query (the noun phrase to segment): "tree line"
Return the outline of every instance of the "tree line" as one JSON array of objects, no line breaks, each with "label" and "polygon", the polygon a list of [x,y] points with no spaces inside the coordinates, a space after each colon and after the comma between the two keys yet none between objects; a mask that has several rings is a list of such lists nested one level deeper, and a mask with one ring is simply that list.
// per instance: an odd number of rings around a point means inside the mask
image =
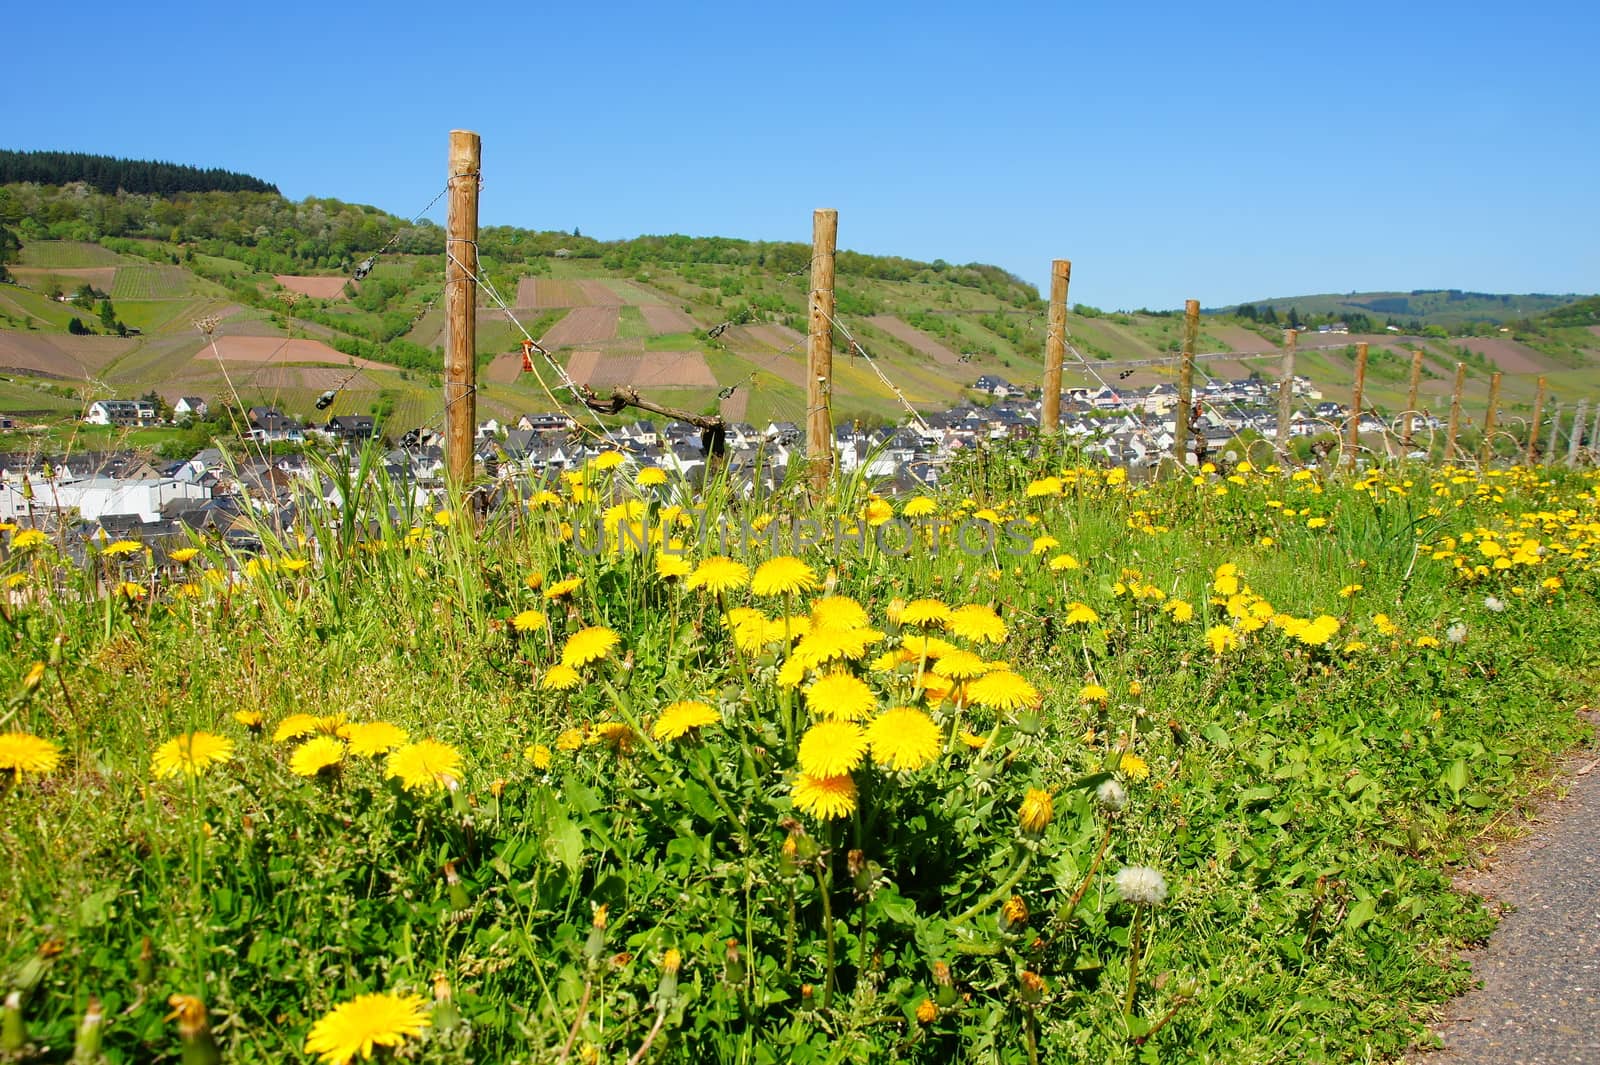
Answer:
[{"label": "tree line", "polygon": [[276,186],[252,176],[219,168],[203,168],[160,161],[138,160],[78,152],[0,150],[0,184],[28,182],[56,186],[82,182],[104,193],[128,192],[167,195],[188,192],[220,191],[279,192]]}]

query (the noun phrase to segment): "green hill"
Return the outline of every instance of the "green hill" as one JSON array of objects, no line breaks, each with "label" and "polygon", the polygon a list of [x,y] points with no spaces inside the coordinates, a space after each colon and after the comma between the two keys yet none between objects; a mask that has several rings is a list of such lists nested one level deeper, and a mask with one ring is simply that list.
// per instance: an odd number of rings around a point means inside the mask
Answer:
[{"label": "green hill", "polygon": [[[431,222],[414,225],[371,207],[257,191],[104,195],[83,186],[0,185],[0,255],[14,282],[0,287],[0,410],[41,418],[59,417],[62,405],[149,392],[273,404],[301,417],[373,412],[385,415],[392,436],[440,417],[443,231]],[[670,235],[606,242],[561,232],[492,226],[482,229],[478,342],[481,416],[505,419],[567,400],[558,373],[540,359],[533,374],[521,372],[522,328],[541,339],[567,373],[600,391],[631,383],[663,402],[756,423],[804,420],[808,244]],[[969,400],[968,387],[984,373],[1036,388],[1042,376],[1046,306],[1032,286],[994,266],[864,255],[845,250],[838,257],[834,407],[837,421],[887,422]],[[1402,405],[1410,350],[1427,352],[1424,394],[1439,403],[1456,360],[1467,362],[1472,389],[1483,392],[1490,372],[1504,371],[1507,408],[1529,404],[1540,374],[1561,394],[1600,388],[1600,338],[1585,326],[1575,298],[1539,297],[1568,318],[1533,319],[1519,298],[1406,294],[1407,308],[1512,306],[1517,327],[1489,326],[1467,337],[1433,324],[1403,336],[1338,304],[1399,294],[1274,301],[1207,315],[1202,324],[1200,378],[1278,375],[1283,304],[1307,324],[1299,369],[1336,399],[1353,378],[1354,342],[1373,345],[1369,394],[1378,405]],[[1068,319],[1073,341],[1064,383],[1137,387],[1175,379],[1182,322],[1173,312],[1108,313],[1080,305]],[[1375,332],[1321,337],[1312,323],[1344,316]],[[318,413],[313,402],[329,388],[339,391],[334,407]],[[212,320],[218,342],[208,344],[197,323]],[[369,257],[372,269],[359,284],[347,282]]]},{"label": "green hill", "polygon": [[1498,325],[1511,321],[1530,318],[1571,304],[1584,298],[1578,295],[1522,294],[1490,294],[1450,289],[1308,295],[1272,298],[1227,307],[1211,313],[1236,313],[1253,307],[1258,313],[1270,307],[1281,320],[1292,310],[1310,319],[1347,319],[1359,316],[1373,320],[1380,327],[1391,323],[1419,332],[1430,326],[1448,329],[1481,324]]}]

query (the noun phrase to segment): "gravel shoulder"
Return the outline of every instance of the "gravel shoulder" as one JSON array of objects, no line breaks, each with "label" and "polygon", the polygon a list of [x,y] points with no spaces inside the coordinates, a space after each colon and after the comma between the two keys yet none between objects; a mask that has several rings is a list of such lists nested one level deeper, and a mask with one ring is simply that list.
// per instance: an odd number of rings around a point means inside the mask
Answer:
[{"label": "gravel shoulder", "polygon": [[1468,956],[1481,987],[1457,999],[1433,1028],[1444,1044],[1441,1052],[1416,1051],[1407,1058],[1416,1065],[1589,1065],[1600,1062],[1600,746],[1593,742],[1566,761],[1547,799],[1527,823],[1525,836],[1500,847],[1484,870],[1462,878],[1460,886],[1484,897],[1486,905],[1506,910],[1488,945]]}]

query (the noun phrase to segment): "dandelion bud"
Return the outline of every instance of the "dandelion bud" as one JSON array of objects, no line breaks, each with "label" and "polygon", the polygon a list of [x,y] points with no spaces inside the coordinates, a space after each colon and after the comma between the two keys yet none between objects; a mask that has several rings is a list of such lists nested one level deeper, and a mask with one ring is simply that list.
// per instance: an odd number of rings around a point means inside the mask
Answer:
[{"label": "dandelion bud", "polygon": [[662,971],[656,994],[656,1005],[659,1010],[665,1010],[677,994],[679,973],[682,959],[681,953],[674,947],[664,953],[662,961]]},{"label": "dandelion bud", "polygon": [[930,998],[926,998],[918,1005],[915,1016],[918,1022],[923,1025],[929,1025],[936,1021],[939,1015],[939,1008]]},{"label": "dandelion bud", "polygon": [[1035,1005],[1039,1003],[1048,989],[1047,985],[1043,978],[1030,970],[1023,970],[1019,976],[1019,984],[1022,1002],[1027,1005]]},{"label": "dandelion bud", "polygon": [[739,950],[738,940],[731,938],[726,941],[726,948],[724,962],[724,980],[731,985],[741,985],[745,982],[747,969]]},{"label": "dandelion bud", "polygon": [[1053,797],[1049,792],[1038,789],[1029,789],[1019,808],[1019,822],[1024,834],[1035,837],[1039,836],[1053,819]]},{"label": "dandelion bud", "polygon": [[806,1013],[815,1009],[815,990],[812,984],[807,983],[802,985],[801,990],[801,996],[800,1009]]},{"label": "dandelion bud", "polygon": [[45,665],[41,662],[35,662],[30,668],[24,678],[22,686],[24,693],[30,695],[40,687],[45,673]]},{"label": "dandelion bud", "polygon": [[935,986],[935,992],[936,1004],[942,1008],[950,1008],[958,1001],[958,995],[953,983],[953,978],[949,965],[941,960],[933,964],[932,969]]},{"label": "dandelion bud", "polygon": [[1002,907],[1000,927],[1003,932],[1010,932],[1025,927],[1029,918],[1029,910],[1024,900],[1020,896],[1014,895]]},{"label": "dandelion bud", "polygon": [[433,981],[434,1004],[431,1014],[432,1027],[439,1032],[448,1032],[459,1025],[461,1018],[460,1012],[453,999],[453,991],[447,978],[442,974],[435,974]]},{"label": "dandelion bud", "polygon": [[210,1030],[206,1007],[200,998],[190,995],[174,994],[168,998],[168,1004],[173,1009],[166,1019],[178,1021],[178,1031],[183,1045],[182,1058],[183,1065],[219,1065],[221,1058],[220,1051]]},{"label": "dandelion bud", "polygon": [[606,904],[599,904],[594,909],[590,931],[585,948],[585,956],[587,961],[592,964],[597,963],[602,955],[604,950],[608,908]]},{"label": "dandelion bud", "polygon": [[148,936],[143,936],[140,951],[136,960],[135,973],[138,985],[148,985],[154,981],[154,953],[152,939]]},{"label": "dandelion bud", "polygon": [[6,995],[3,1008],[0,1012],[0,1053],[8,1056],[21,1050],[28,1043],[28,1038],[22,1008],[22,994],[14,989]]},{"label": "dandelion bud", "polygon": [[798,860],[797,856],[798,848],[795,835],[792,834],[786,837],[780,849],[779,864],[779,874],[786,878],[791,878],[798,873]]},{"label": "dandelion bud", "polygon": [[451,906],[456,910],[465,910],[470,904],[469,896],[455,867],[453,861],[446,861],[444,868],[444,874]]},{"label": "dandelion bud", "polygon": [[1192,999],[1199,993],[1199,981],[1192,976],[1179,979],[1174,986],[1174,994],[1182,999]]},{"label": "dandelion bud", "polygon": [[103,1015],[100,1000],[91,996],[77,1029],[72,1060],[73,1065],[93,1065],[100,1060],[100,1052],[103,1030]]},{"label": "dandelion bud", "polygon": [[1113,778],[1105,781],[1096,788],[1095,795],[1095,801],[1102,810],[1108,813],[1118,813],[1126,808],[1128,798],[1125,788]]},{"label": "dandelion bud", "polygon": [[1021,733],[1030,736],[1036,735],[1042,730],[1043,722],[1041,715],[1036,710],[1028,709],[1019,714],[1016,720],[1016,726]]}]

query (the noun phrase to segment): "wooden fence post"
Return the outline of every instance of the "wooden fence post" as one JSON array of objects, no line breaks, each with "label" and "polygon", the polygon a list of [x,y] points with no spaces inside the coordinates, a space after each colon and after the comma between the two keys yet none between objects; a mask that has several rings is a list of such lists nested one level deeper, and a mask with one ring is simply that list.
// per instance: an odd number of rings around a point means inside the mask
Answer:
[{"label": "wooden fence post", "polygon": [[1584,433],[1588,402],[1587,399],[1579,399],[1577,406],[1573,426],[1571,431],[1566,459],[1567,466],[1572,467],[1577,464],[1577,457]]},{"label": "wooden fence post", "polygon": [[1062,369],[1064,360],[1068,294],[1071,269],[1071,260],[1057,259],[1052,262],[1050,302],[1046,343],[1046,365],[1044,377],[1041,416],[1041,429],[1049,435],[1059,430]]},{"label": "wooden fence post", "polygon": [[1281,456],[1287,453],[1292,416],[1296,350],[1298,331],[1294,329],[1287,329],[1285,337],[1285,345],[1278,399],[1278,420],[1275,443],[1276,449]]},{"label": "wooden fence post", "polygon": [[1559,403],[1552,406],[1549,437],[1543,457],[1543,463],[1547,465],[1553,462],[1557,453],[1560,436],[1561,417]]},{"label": "wooden fence post", "polygon": [[1402,435],[1402,442],[1408,453],[1413,447],[1417,405],[1424,355],[1420,348],[1412,351],[1412,360],[1408,391],[1408,395]]},{"label": "wooden fence post", "polygon": [[1460,422],[1461,404],[1465,381],[1466,369],[1464,362],[1457,362],[1447,432],[1445,459],[1446,463],[1455,461]]},{"label": "wooden fence post", "polygon": [[446,347],[444,372],[445,436],[448,480],[453,491],[460,491],[474,474],[475,401],[476,385],[475,344],[477,272],[478,204],[481,164],[481,137],[473,131],[451,130],[448,169],[449,192],[446,245]]},{"label": "wooden fence post", "polygon": [[813,216],[813,253],[811,267],[810,324],[807,347],[808,387],[807,450],[813,491],[820,497],[825,492],[833,470],[834,448],[831,412],[833,314],[835,307],[835,260],[838,212],[832,209],[817,209]]},{"label": "wooden fence post", "polygon": [[1491,375],[1488,400],[1484,422],[1483,435],[1480,450],[1480,464],[1487,465],[1494,455],[1493,435],[1496,429],[1497,415],[1502,375],[1499,371]]},{"label": "wooden fence post", "polygon": [[1357,344],[1357,351],[1351,409],[1349,417],[1343,465],[1354,466],[1359,446],[1360,423],[1362,415],[1364,386],[1370,346],[1365,342]]},{"label": "wooden fence post", "polygon": [[1538,439],[1542,424],[1543,409],[1546,397],[1546,379],[1543,375],[1537,379],[1537,388],[1531,423],[1528,435],[1525,463],[1530,467],[1535,464],[1538,450]]},{"label": "wooden fence post", "polygon": [[1192,299],[1185,302],[1185,318],[1178,388],[1178,404],[1175,422],[1174,454],[1180,475],[1187,471],[1192,410],[1192,394],[1194,355],[1198,332],[1199,302]]}]

